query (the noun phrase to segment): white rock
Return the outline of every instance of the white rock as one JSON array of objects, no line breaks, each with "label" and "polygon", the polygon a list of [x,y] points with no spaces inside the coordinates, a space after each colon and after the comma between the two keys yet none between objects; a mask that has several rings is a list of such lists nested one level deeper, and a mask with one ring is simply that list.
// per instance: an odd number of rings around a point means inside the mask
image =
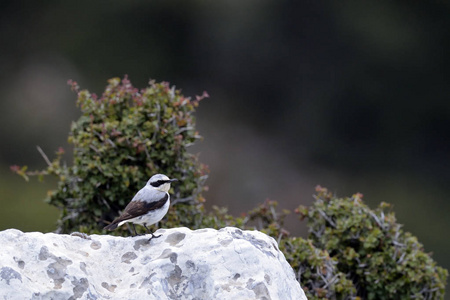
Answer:
[{"label": "white rock", "polygon": [[296,280],[293,271],[278,248],[274,239],[258,231],[245,231],[230,227],[219,230],[207,229],[192,231],[186,228],[160,229],[157,233],[163,236],[148,243],[148,237],[141,236],[124,238],[105,235],[80,236],[62,235],[50,233],[44,234],[36,232],[26,233],[13,229],[0,232],[0,299],[235,299],[306,299],[302,289]]}]

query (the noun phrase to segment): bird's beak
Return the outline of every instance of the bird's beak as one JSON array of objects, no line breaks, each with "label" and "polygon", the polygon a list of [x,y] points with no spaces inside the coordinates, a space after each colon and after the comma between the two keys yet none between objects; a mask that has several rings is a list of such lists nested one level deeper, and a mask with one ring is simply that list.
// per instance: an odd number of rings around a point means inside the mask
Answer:
[{"label": "bird's beak", "polygon": [[174,182],[179,180],[175,178],[173,179],[168,180],[168,182]]}]

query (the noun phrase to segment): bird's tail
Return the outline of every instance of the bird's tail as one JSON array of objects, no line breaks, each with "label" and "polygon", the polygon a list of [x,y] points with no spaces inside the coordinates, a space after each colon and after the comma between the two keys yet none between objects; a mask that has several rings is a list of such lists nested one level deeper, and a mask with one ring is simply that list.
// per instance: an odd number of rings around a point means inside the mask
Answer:
[{"label": "bird's tail", "polygon": [[104,227],[104,229],[109,230],[113,230],[117,228],[118,227],[118,223],[112,223]]}]

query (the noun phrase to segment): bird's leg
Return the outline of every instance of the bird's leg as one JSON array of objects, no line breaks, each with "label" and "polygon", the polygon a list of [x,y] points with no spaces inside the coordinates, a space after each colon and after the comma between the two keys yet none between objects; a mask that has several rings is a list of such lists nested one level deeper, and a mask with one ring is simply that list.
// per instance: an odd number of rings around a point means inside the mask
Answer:
[{"label": "bird's leg", "polygon": [[146,235],[144,234],[138,234],[136,229],[134,223],[131,223],[133,227],[135,233],[134,237],[139,236]]},{"label": "bird's leg", "polygon": [[143,224],[144,228],[148,231],[147,232],[151,234],[151,232],[147,226],[146,227],[146,223]]},{"label": "bird's leg", "polygon": [[138,235],[134,224],[133,222],[132,224],[135,234],[134,236],[137,236]]},{"label": "bird's leg", "polygon": [[162,235],[154,235],[146,226],[146,224],[143,224],[144,228],[145,227],[149,234],[151,234],[151,238],[147,241],[149,242],[154,238],[158,238]]}]

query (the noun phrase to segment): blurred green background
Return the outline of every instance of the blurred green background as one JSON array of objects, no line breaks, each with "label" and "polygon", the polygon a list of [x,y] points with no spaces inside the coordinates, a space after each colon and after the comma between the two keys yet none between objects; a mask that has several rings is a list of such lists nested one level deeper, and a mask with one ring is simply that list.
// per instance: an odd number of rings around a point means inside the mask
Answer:
[{"label": "blurred green background", "polygon": [[[449,180],[450,176],[450,4],[446,1],[378,1],[370,3],[357,1],[222,1],[5,1],[0,2],[0,67],[0,114],[0,229],[17,228],[26,231],[53,231],[58,212],[42,201],[48,191],[57,185],[50,177],[42,184],[33,179],[28,184],[8,170],[10,165],[29,165],[31,169],[43,168],[46,164],[36,149],[37,144],[51,157],[60,145],[68,151],[66,162],[70,163],[70,149],[66,141],[70,125],[79,115],[73,94],[65,82],[71,78],[92,92],[101,94],[108,78],[127,75],[136,87],[145,87],[149,79],[170,81],[190,97],[207,90],[211,97],[201,103],[197,113],[198,129],[205,139],[192,149],[211,170],[206,197],[208,205],[228,206],[236,216],[268,198],[279,201],[281,207],[293,209],[300,204],[311,204],[315,184],[325,186],[340,196],[350,196],[357,192],[363,193],[365,201],[374,207],[381,201],[392,202],[399,221],[421,241],[441,266],[450,269],[450,241],[446,233],[450,228]],[[291,215],[286,226],[294,234],[306,236],[305,227]]]}]

